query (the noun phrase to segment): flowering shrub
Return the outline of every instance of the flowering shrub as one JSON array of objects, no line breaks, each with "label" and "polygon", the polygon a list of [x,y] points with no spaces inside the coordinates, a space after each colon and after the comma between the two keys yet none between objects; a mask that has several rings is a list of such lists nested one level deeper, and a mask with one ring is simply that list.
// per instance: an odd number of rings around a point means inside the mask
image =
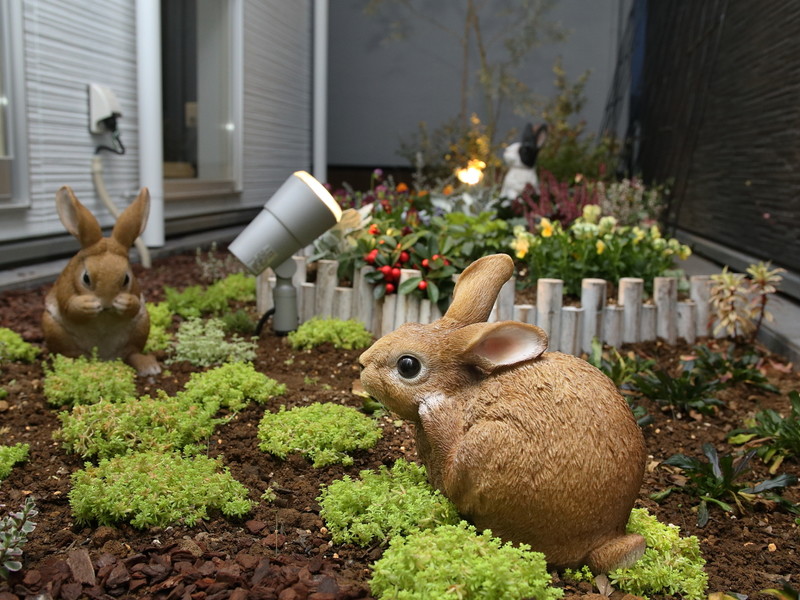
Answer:
[{"label": "flowering shrub", "polygon": [[515,213],[524,217],[530,230],[534,230],[538,220],[542,218],[559,221],[565,228],[582,215],[585,206],[599,203],[598,184],[589,181],[581,175],[575,176],[574,181],[559,181],[551,172],[544,170],[540,170],[540,195],[536,193],[530,185],[525,188],[520,196],[512,205],[512,209]]},{"label": "flowering shrub", "polygon": [[638,178],[626,179],[621,181],[608,183],[597,181],[597,193],[602,214],[612,215],[616,218],[619,225],[633,226],[638,225],[652,225],[658,222],[665,207],[662,191],[658,188],[646,188]]},{"label": "flowering shrub", "polygon": [[583,216],[566,229],[559,224],[543,217],[537,227],[537,236],[519,226],[514,229],[514,239],[511,244],[516,257],[527,264],[529,282],[541,278],[558,278],[563,280],[566,293],[576,295],[580,293],[581,279],[588,277],[595,277],[615,281],[623,277],[642,277],[650,286],[653,279],[672,267],[675,258],[686,259],[692,251],[677,240],[663,238],[657,225],[646,229],[640,227],[618,226],[616,219],[610,216],[600,217],[599,207],[591,205],[585,207]]}]

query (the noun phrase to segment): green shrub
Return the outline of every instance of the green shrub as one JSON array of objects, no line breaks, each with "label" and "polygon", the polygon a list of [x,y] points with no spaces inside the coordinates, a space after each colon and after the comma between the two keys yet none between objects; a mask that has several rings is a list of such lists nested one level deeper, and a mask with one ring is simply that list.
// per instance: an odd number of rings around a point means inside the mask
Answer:
[{"label": "green shrub", "polygon": [[242,410],[251,399],[261,404],[271,399],[286,393],[286,386],[255,370],[251,363],[231,362],[202,373],[193,373],[180,395],[190,398],[193,402],[198,403],[213,401],[220,407],[224,407],[235,411]]},{"label": "green shrub", "polygon": [[554,600],[563,596],[563,591],[549,586],[550,578],[543,554],[531,551],[525,544],[516,547],[492,537],[488,530],[478,535],[474,527],[463,522],[456,525],[443,525],[436,528],[411,534],[407,537],[397,536],[392,539],[382,558],[375,563],[373,577],[370,583],[372,592],[380,599],[395,598],[429,600],[460,598],[495,600],[501,598],[508,600],[527,598],[542,600]]},{"label": "green shrub", "polygon": [[664,239],[656,225],[647,230],[639,227],[618,226],[614,218],[607,216],[600,218],[596,205],[591,205],[584,208],[583,216],[564,229],[559,222],[542,218],[534,235],[521,226],[514,227],[514,239],[510,245],[518,258],[526,263],[529,272],[521,284],[531,284],[539,278],[558,278],[564,280],[564,292],[571,295],[580,296],[582,278],[595,277],[615,282],[624,277],[639,277],[644,279],[647,289],[651,289],[653,279],[672,268],[676,258],[685,259],[690,253],[689,247],[681,244],[677,239]]},{"label": "green shrub", "polygon": [[16,361],[30,363],[37,359],[41,351],[38,347],[24,341],[22,337],[11,329],[0,327],[0,362],[5,360],[10,361]]},{"label": "green shrub", "polygon": [[72,475],[72,488],[69,494],[69,501],[78,523],[96,522],[100,525],[111,525],[121,522],[128,522],[135,527],[167,526],[181,521],[192,527],[199,519],[208,519],[208,510],[219,510],[226,516],[242,517],[251,509],[247,488],[233,478],[226,468],[220,472],[221,462],[204,456],[184,457],[178,454],[145,451],[102,460],[97,467],[89,464]]},{"label": "green shrub", "polygon": [[71,358],[60,355],[53,355],[52,367],[44,366],[45,373],[43,390],[49,404],[56,406],[71,406],[77,404],[92,404],[102,399],[115,402],[136,396],[136,370],[125,364],[121,360],[103,361],[96,358],[83,357]]},{"label": "green shrub", "polygon": [[780,465],[786,457],[800,457],[800,393],[795,390],[788,393],[791,405],[791,412],[786,418],[773,409],[760,410],[752,419],[746,420],[745,427],[732,431],[728,441],[733,444],[741,444],[750,443],[756,446],[757,453],[766,463],[771,463],[770,472],[775,473]]},{"label": "green shrub", "polygon": [[[783,474],[754,484],[744,479],[750,471],[750,463],[756,452],[755,448],[737,460],[731,455],[719,456],[713,444],[706,442],[702,447],[706,460],[679,454],[669,457],[663,464],[680,468],[686,477],[686,481],[681,489],[686,493],[699,499],[697,527],[704,527],[709,519],[709,505],[715,505],[728,512],[734,512],[734,506],[743,514],[747,505],[751,505],[759,498],[765,499],[785,508],[791,512],[800,514],[800,507],[794,504],[774,491],[793,485],[798,481],[794,474]],[[670,487],[663,491],[650,496],[659,501],[678,488]]]},{"label": "green shrub", "polygon": [[173,314],[167,302],[153,303],[148,302],[146,305],[150,319],[150,329],[148,338],[144,350],[150,352],[167,349],[172,338],[168,330],[172,323],[172,318]]},{"label": "green shrub", "polygon": [[228,309],[228,303],[233,300],[247,302],[255,300],[255,278],[243,273],[234,273],[205,288],[199,285],[187,287],[182,292],[168,286],[164,288],[167,303],[172,311],[184,318],[197,318],[204,315],[219,315]]},{"label": "green shrub", "polygon": [[226,331],[230,333],[236,333],[246,335],[252,335],[256,329],[256,323],[247,311],[240,309],[233,312],[227,312],[221,317]]},{"label": "green shrub", "polygon": [[353,463],[353,458],[347,453],[355,450],[373,447],[381,436],[381,429],[372,418],[365,416],[353,408],[336,404],[315,403],[309,406],[294,408],[288,411],[282,405],[277,413],[266,412],[258,427],[259,448],[283,459],[291,452],[300,452],[308,459],[312,461],[314,467],[320,467],[335,463],[349,465]]},{"label": "green shrub", "polygon": [[164,451],[179,450],[211,435],[216,425],[225,420],[213,418],[220,406],[211,399],[204,403],[196,403],[194,399],[182,394],[170,398],[162,390],[157,397],[144,396],[140,398],[131,398],[115,403],[103,400],[91,405],[75,405],[71,412],[60,412],[59,417],[63,426],[56,434],[56,438],[61,440],[64,448],[85,458],[89,457],[108,458],[120,455],[132,450],[137,451],[145,449]]},{"label": "green shrub", "polygon": [[232,336],[230,340],[226,340],[224,326],[220,319],[212,318],[205,320],[197,318],[190,318],[179,326],[173,346],[174,353],[172,359],[168,362],[187,361],[196,366],[205,367],[226,362],[248,362],[254,360],[256,356],[256,344],[255,339],[245,340],[236,335]]},{"label": "green shrub", "polygon": [[22,547],[27,541],[27,535],[35,529],[37,523],[30,521],[38,512],[35,507],[35,502],[31,496],[27,496],[20,511],[10,513],[0,520],[0,577],[7,579],[10,573],[19,571],[22,567],[21,559],[23,552]]},{"label": "green shrub", "polygon": [[353,480],[347,475],[327,486],[318,499],[321,506],[320,515],[325,521],[334,543],[354,543],[365,546],[375,540],[379,542],[392,537],[445,524],[455,524],[460,520],[453,504],[438,491],[433,489],[427,481],[425,467],[398,459],[390,470],[382,464],[376,472],[372,470],[361,470],[360,480]]},{"label": "green shrub", "polygon": [[365,348],[372,344],[372,336],[359,321],[352,319],[344,321],[339,319],[326,319],[315,317],[300,325],[296,331],[288,333],[288,340],[293,349],[310,349],[327,342],[332,343],[337,349],[356,349]]},{"label": "green shrub", "polygon": [[18,443],[12,446],[0,445],[0,481],[4,480],[10,473],[14,465],[26,461],[29,455],[29,445],[25,443]]},{"label": "green shrub", "polygon": [[622,590],[634,595],[659,594],[673,596],[678,595],[687,600],[705,600],[708,579],[704,569],[705,561],[700,551],[697,536],[681,537],[679,526],[661,524],[656,517],[649,514],[646,509],[633,509],[627,528],[628,533],[637,533],[645,537],[647,548],[642,558],[631,567],[614,571],[609,574],[610,581]]},{"label": "green shrub", "polygon": [[720,406],[724,403],[716,397],[716,393],[723,388],[723,384],[717,379],[709,379],[703,374],[685,366],[678,375],[674,375],[664,370],[653,371],[649,374],[635,374],[632,380],[632,385],[645,396],[659,405],[685,411],[694,410],[707,414],[713,412],[714,407]]}]

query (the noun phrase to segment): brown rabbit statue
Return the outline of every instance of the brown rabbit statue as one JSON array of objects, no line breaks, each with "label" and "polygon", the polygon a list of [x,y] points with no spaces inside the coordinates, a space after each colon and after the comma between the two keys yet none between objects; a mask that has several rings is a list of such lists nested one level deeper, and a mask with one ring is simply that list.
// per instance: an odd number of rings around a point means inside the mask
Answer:
[{"label": "brown rabbit statue", "polygon": [[506,541],[529,544],[533,550],[543,552],[552,568],[574,568],[587,564],[596,575],[637,562],[646,548],[642,536],[626,533],[626,524],[643,479],[646,454],[643,435],[627,404],[609,377],[579,358],[556,352],[546,352],[548,337],[540,327],[513,321],[486,323],[502,285],[512,276],[514,268],[511,257],[500,254],[481,258],[469,266],[458,279],[452,304],[442,318],[431,324],[408,323],[380,339],[359,357],[364,390],[397,414],[415,424],[417,450],[432,484],[450,499],[464,517]]},{"label": "brown rabbit statue", "polygon": [[42,323],[45,342],[50,351],[72,357],[91,354],[96,351],[99,358],[107,360],[121,358],[141,375],[158,374],[161,370],[155,357],[141,353],[149,336],[150,322],[144,299],[129,262],[128,251],[145,227],[149,211],[149,191],[143,187],[135,201],[121,213],[114,226],[110,237],[104,237],[99,223],[92,213],[77,199],[70,187],[64,186],[56,194],[56,205],[59,216],[67,231],[78,239],[81,249],[67,264],[46,297]]}]

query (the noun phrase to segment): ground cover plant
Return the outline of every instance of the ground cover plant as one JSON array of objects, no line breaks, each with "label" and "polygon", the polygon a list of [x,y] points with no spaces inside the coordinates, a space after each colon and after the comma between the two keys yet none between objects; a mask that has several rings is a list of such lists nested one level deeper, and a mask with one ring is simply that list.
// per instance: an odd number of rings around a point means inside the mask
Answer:
[{"label": "ground cover plant", "polygon": [[[321,495],[346,476],[358,482],[363,471],[391,470],[401,459],[416,464],[412,426],[381,410],[371,416],[382,434],[373,447],[352,452],[353,465],[337,463],[315,468],[300,452],[281,458],[258,449],[258,426],[265,413],[320,403],[342,405],[360,411],[364,402],[357,389],[359,350],[336,349],[329,342],[310,350],[294,350],[286,338],[264,331],[256,342],[252,370],[286,385],[286,393],[261,399],[233,396],[216,416],[226,420],[199,442],[203,456],[215,460],[215,474],[226,472],[244,487],[249,511],[228,515],[213,506],[191,526],[182,514],[169,524],[153,524],[139,530],[129,518],[114,519],[102,527],[95,516],[79,522],[71,504],[72,475],[87,470],[84,457],[66,451],[52,436],[62,425],[58,413],[72,407],[72,402],[50,404],[44,394],[45,366],[53,363],[47,351],[34,363],[15,361],[0,363],[0,388],[9,392],[0,404],[0,433],[3,445],[29,444],[29,460],[13,467],[0,486],[0,510],[18,512],[28,497],[37,503],[36,527],[20,547],[22,568],[0,582],[0,593],[11,593],[20,598],[47,593],[54,598],[107,595],[124,598],[209,597],[318,598],[374,598],[374,567],[388,552],[386,543],[375,539],[365,546],[333,540],[333,529],[321,515]],[[631,389],[625,391],[653,418],[643,429],[650,457],[636,508],[644,508],[663,525],[679,525],[681,540],[696,536],[708,581],[707,593],[744,594],[753,600],[770,598],[763,590],[784,590],[784,583],[797,589],[799,538],[795,513],[767,498],[757,499],[742,512],[729,513],[712,505],[705,527],[697,527],[696,499],[682,491],[688,475],[662,462],[678,452],[703,461],[702,443],[713,442],[720,456],[742,457],[753,447],[729,441],[729,436],[767,409],[792,422],[792,391],[800,391],[800,380],[781,358],[758,348],[760,360],[754,366],[778,392],[717,373],[725,385],[717,393],[722,403],[703,413],[673,409]],[[673,347],[659,342],[633,345],[618,349],[624,364],[607,348],[602,355],[623,380],[634,361],[654,361],[650,368],[676,374],[697,350],[681,342]],[[164,302],[164,283],[180,289],[204,281],[194,253],[155,260],[152,270],[136,272],[149,302]],[[0,294],[0,326],[14,329],[27,342],[42,350],[38,321],[45,289]],[[213,370],[177,359],[158,376],[134,379],[133,398],[165,396],[173,399],[190,388],[189,381]],[[592,582],[568,580],[564,573],[550,572],[548,585],[568,598],[581,598],[598,590]],[[772,479],[771,465],[756,454],[749,462],[748,486]],[[198,385],[198,397],[218,391],[220,397],[247,385],[249,370],[226,390],[224,383]],[[666,590],[647,594],[657,600],[685,598],[689,591]],[[777,473],[800,474],[797,459],[786,455]],[[797,484],[780,489],[781,497],[795,504],[800,500]],[[723,341],[708,346],[727,358],[729,346]],[[169,348],[155,352],[162,364],[175,355]],[[229,310],[254,311],[247,303],[230,302]],[[680,488],[657,501],[650,496],[671,487]],[[731,354],[735,361],[745,357],[741,342]],[[173,336],[181,319],[177,317],[168,330]],[[128,497],[130,485],[116,496]],[[99,468],[94,457],[89,468]]]}]

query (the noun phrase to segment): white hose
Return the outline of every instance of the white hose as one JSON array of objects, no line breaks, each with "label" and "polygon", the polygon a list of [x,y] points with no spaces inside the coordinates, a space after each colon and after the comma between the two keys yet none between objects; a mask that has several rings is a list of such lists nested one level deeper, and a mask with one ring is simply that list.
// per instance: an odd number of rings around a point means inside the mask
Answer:
[{"label": "white hose", "polygon": [[[100,155],[94,155],[92,161],[92,171],[93,181],[98,195],[111,214],[115,217],[115,219],[119,217],[120,212],[116,205],[113,203],[105,186],[103,176],[102,161]],[[149,250],[140,236],[134,242],[140,257],[143,268],[150,268],[152,264]]]}]

